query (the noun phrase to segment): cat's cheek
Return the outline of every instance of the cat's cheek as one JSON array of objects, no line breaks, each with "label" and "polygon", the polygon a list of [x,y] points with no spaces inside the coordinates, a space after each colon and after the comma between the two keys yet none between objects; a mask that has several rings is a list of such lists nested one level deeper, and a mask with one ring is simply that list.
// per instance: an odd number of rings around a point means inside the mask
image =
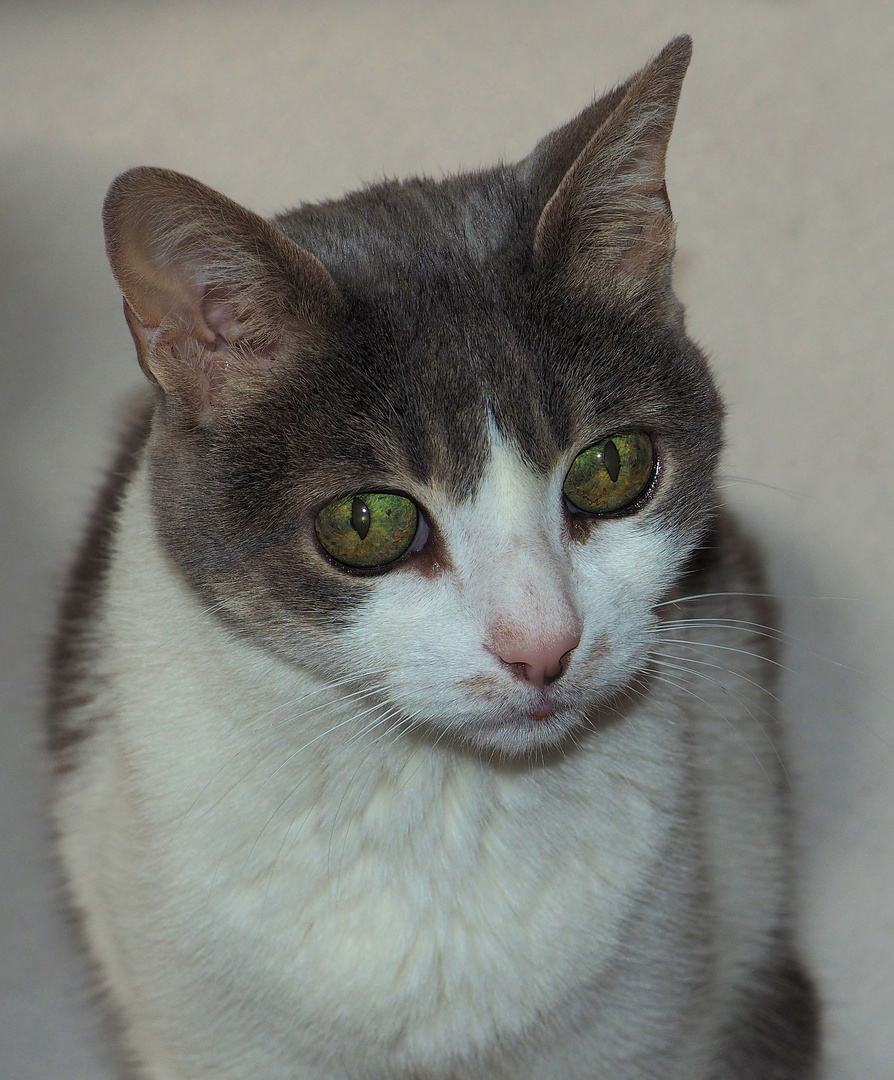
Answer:
[{"label": "cat's cheek", "polygon": [[341,635],[338,647],[355,656],[365,667],[378,673],[375,678],[388,710],[401,728],[414,727],[434,743],[446,739],[450,742],[460,741],[480,751],[519,754],[531,749],[537,738],[555,741],[557,725],[539,727],[531,721],[534,693],[500,668],[498,660],[482,646],[487,632],[485,621],[451,579],[435,581],[410,574],[390,575],[365,603],[353,625]]},{"label": "cat's cheek", "polygon": [[368,670],[377,672],[377,680],[391,703],[408,716],[443,720],[460,719],[467,704],[455,690],[470,673],[479,670],[480,632],[448,580],[423,577],[409,570],[379,578],[366,602],[358,608],[350,626],[341,634],[336,647],[348,656],[359,657]]},{"label": "cat's cheek", "polygon": [[[583,612],[587,638],[605,642],[598,668],[590,667],[587,673],[590,691],[625,688],[641,672],[648,652],[654,607],[674,580],[679,568],[689,553],[689,545],[676,541],[655,523],[633,518],[602,522],[587,545],[579,547],[574,554],[574,589]],[[573,663],[568,675],[576,675]]]}]

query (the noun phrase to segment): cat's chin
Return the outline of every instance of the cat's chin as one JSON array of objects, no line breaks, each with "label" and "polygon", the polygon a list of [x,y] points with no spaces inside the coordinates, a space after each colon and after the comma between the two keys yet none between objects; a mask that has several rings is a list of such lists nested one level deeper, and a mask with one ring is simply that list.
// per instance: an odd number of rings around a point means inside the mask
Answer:
[{"label": "cat's chin", "polygon": [[463,726],[455,734],[472,749],[479,753],[513,759],[542,758],[546,755],[568,752],[578,745],[580,733],[586,725],[585,717],[578,710],[556,709],[531,712],[508,712],[497,717],[477,721]]}]

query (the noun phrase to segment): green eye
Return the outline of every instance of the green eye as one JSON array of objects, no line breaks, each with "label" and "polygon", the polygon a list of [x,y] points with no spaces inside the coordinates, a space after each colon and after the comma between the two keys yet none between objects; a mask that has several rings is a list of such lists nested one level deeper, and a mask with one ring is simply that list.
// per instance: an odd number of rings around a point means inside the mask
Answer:
[{"label": "green eye", "polygon": [[360,568],[382,567],[394,561],[407,551],[416,535],[419,519],[417,507],[409,498],[389,493],[368,493],[336,500],[325,506],[315,517],[315,530],[319,542],[332,557],[348,566]]},{"label": "green eye", "polygon": [[576,457],[565,479],[563,493],[572,505],[589,514],[609,514],[623,509],[633,503],[649,484],[653,472],[654,456],[652,442],[646,434],[638,432],[615,435],[585,450]]}]

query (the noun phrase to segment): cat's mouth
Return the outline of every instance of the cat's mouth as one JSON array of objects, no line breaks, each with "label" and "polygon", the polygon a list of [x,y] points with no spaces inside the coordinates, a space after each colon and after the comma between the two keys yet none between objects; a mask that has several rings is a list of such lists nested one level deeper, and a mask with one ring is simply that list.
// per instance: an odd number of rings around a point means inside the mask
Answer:
[{"label": "cat's mouth", "polygon": [[572,732],[580,728],[582,721],[581,711],[559,702],[541,701],[532,706],[508,708],[477,720],[466,727],[464,737],[478,749],[491,753],[495,751],[510,756],[526,756],[558,749],[572,737]]}]

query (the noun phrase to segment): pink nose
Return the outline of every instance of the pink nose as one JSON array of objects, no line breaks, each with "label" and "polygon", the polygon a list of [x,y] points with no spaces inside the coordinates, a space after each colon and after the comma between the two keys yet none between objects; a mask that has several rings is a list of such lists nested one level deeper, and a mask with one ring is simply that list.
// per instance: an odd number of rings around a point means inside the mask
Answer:
[{"label": "pink nose", "polygon": [[504,639],[494,638],[493,651],[502,662],[511,668],[517,677],[541,689],[556,681],[563,672],[568,654],[578,646],[580,638],[579,633],[567,632],[555,637],[526,639],[507,635]]}]

